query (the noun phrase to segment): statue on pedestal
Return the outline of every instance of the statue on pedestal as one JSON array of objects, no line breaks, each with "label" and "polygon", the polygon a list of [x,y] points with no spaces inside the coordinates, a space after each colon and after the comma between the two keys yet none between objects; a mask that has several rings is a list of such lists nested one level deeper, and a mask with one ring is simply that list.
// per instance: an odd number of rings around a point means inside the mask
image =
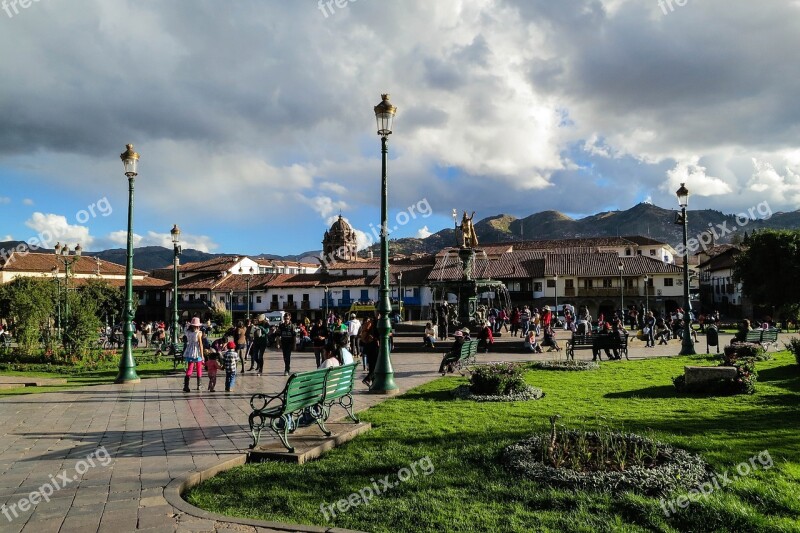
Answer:
[{"label": "statue on pedestal", "polygon": [[461,224],[462,238],[462,248],[475,248],[478,246],[478,242],[473,223],[473,218],[475,213],[474,210],[469,218],[464,210]]}]

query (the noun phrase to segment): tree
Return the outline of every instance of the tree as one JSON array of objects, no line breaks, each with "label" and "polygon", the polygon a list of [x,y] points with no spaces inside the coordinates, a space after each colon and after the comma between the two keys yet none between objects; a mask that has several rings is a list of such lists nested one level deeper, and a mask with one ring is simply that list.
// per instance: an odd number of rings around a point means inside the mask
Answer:
[{"label": "tree", "polygon": [[6,310],[9,316],[15,323],[15,335],[21,352],[26,355],[33,355],[39,351],[40,339],[44,338],[46,344],[50,344],[51,321],[55,313],[56,301],[56,287],[53,281],[45,278],[36,278],[20,277],[3,286],[0,295],[0,308]]},{"label": "tree", "polygon": [[800,302],[800,230],[761,230],[750,235],[747,240],[748,245],[735,259],[734,278],[741,282],[743,291],[755,304],[772,306],[776,308],[785,309]]},{"label": "tree", "polygon": [[[118,322],[120,314],[124,307],[125,300],[123,291],[116,287],[111,286],[104,280],[89,280],[81,291],[88,299],[95,302],[96,306],[96,315],[101,322],[109,322],[114,325]],[[134,298],[134,305],[136,302],[136,298]]]}]

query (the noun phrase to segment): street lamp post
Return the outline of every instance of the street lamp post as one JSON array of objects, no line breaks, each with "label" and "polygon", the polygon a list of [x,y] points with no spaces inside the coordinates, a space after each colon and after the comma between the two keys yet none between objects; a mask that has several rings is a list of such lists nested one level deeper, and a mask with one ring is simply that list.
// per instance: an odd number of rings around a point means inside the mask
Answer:
[{"label": "street lamp post", "polygon": [[329,310],[328,307],[329,290],[328,285],[324,286],[324,308],[325,314],[323,320],[327,328],[327,323]]},{"label": "street lamp post", "polygon": [[179,295],[178,288],[178,270],[181,251],[180,240],[180,230],[176,224],[170,232],[172,238],[174,251],[173,274],[173,278],[172,333],[171,340],[173,347],[177,345],[178,341],[178,330],[180,322],[178,308],[178,299]]},{"label": "street lamp post", "polygon": [[620,274],[620,298],[621,296],[620,312],[623,314],[620,318],[623,323],[625,322],[625,317],[624,294],[624,286],[623,277],[624,265],[620,260],[618,267]]},{"label": "street lamp post", "polygon": [[398,280],[398,302],[399,308],[398,310],[400,314],[401,322],[403,319],[404,295],[402,285],[403,273],[399,272],[397,276]]},{"label": "street lamp post", "polygon": [[645,313],[649,311],[649,282],[650,278],[649,275],[645,275],[644,278],[645,285],[644,289],[645,289],[646,302],[645,309]]},{"label": "street lamp post", "polygon": [[116,384],[136,383],[140,381],[135,369],[136,366],[132,350],[132,341],[134,333],[133,318],[133,291],[132,287],[133,265],[133,218],[134,196],[134,185],[138,166],[139,154],[135,152],[132,144],[128,144],[125,151],[120,156],[124,166],[124,171],[129,183],[128,221],[127,232],[127,249],[124,320],[124,346],[118,374],[115,380]]},{"label": "street lamp post", "polygon": [[[70,257],[70,250],[68,245],[62,245],[58,242],[55,247],[55,255],[58,263],[64,265],[65,269],[64,298],[64,314],[63,319],[66,324],[69,320],[69,280],[72,265],[78,261],[82,254],[82,249],[79,243],[74,247],[74,255]],[[62,339],[62,344],[66,344],[64,338],[67,334],[68,328],[65,330],[60,322],[59,324],[61,328]],[[58,266],[55,271],[58,272]]]},{"label": "street lamp post", "polygon": [[555,307],[553,312],[554,312],[555,319],[554,324],[555,322],[557,326],[558,316],[558,293],[557,295],[558,289],[558,275],[553,276],[554,282],[554,289]]},{"label": "street lamp post", "polygon": [[681,186],[676,193],[681,211],[681,215],[683,230],[683,275],[684,309],[684,325],[681,351],[679,355],[695,355],[695,350],[694,345],[691,339],[690,308],[691,308],[689,292],[689,267],[688,263],[689,257],[687,246],[688,234],[688,229],[687,212],[689,192],[684,183],[681,183]]},{"label": "street lamp post", "polygon": [[[254,268],[250,266],[246,280],[247,293],[246,312],[246,319],[250,319],[251,308],[250,307],[250,286],[253,274],[255,273]],[[239,271],[240,275],[245,273],[244,269],[240,266]]]},{"label": "street lamp post", "polygon": [[392,132],[392,127],[397,108],[390,103],[388,94],[382,94],[382,100],[374,109],[378,130],[378,134],[381,138],[382,168],[381,203],[381,259],[380,282],[378,311],[380,315],[378,326],[380,341],[379,354],[374,373],[374,379],[369,392],[388,395],[399,393],[399,389],[394,380],[394,375],[390,355],[390,342],[391,324],[389,315],[391,311],[391,304],[389,296],[389,282],[388,209],[387,165],[388,149],[388,137]]},{"label": "street lamp post", "polygon": [[60,339],[62,335],[61,310],[61,291],[59,275],[59,270],[58,266],[54,266],[52,270],[55,280],[57,288],[57,292],[56,301],[57,311],[56,315],[57,319],[57,330],[58,338]]}]

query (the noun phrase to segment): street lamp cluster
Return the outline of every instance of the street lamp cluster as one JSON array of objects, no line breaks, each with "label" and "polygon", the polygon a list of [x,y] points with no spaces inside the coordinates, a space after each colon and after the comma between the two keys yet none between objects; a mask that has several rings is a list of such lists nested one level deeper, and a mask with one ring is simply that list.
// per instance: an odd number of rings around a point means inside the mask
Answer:
[{"label": "street lamp cluster", "polygon": [[684,253],[683,262],[684,317],[684,326],[682,342],[682,347],[680,355],[692,355],[696,354],[691,337],[691,315],[690,317],[691,306],[689,292],[689,270],[688,262],[689,258],[687,245],[688,235],[688,229],[687,212],[689,191],[682,182],[680,187],[676,192],[679,205],[681,208],[681,219],[683,232],[683,249]]},{"label": "street lamp cluster", "polygon": [[[66,343],[66,331],[62,324],[69,322],[69,280],[71,273],[71,268],[80,258],[82,254],[82,249],[80,244],[76,244],[72,256],[68,245],[63,245],[63,247],[60,242],[55,245],[54,252],[57,263],[53,270],[57,285],[57,313],[59,337],[60,337],[62,344]],[[61,286],[59,278],[60,267],[63,263],[65,271],[64,296],[64,310],[63,317],[61,311],[62,307],[61,302]]]},{"label": "street lamp cluster", "polygon": [[250,304],[250,288],[252,277],[255,273],[254,267],[250,267],[248,271],[245,271],[241,265],[238,271],[240,275],[247,274],[246,282],[247,290],[246,296],[247,300],[246,305],[246,319],[250,318],[251,311]]},{"label": "street lamp cluster", "polygon": [[173,270],[172,326],[171,345],[171,351],[174,355],[177,349],[178,337],[178,332],[180,325],[180,321],[178,307],[178,299],[179,295],[178,288],[178,271],[181,251],[180,240],[180,236],[181,232],[176,223],[170,232],[173,244],[174,253]]}]

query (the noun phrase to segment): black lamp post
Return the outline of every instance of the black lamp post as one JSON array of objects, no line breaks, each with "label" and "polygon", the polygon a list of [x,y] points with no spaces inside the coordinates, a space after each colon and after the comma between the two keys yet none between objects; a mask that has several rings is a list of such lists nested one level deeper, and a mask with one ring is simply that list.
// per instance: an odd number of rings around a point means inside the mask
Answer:
[{"label": "black lamp post", "polygon": [[649,312],[649,282],[650,278],[648,274],[644,276],[645,288],[644,286],[646,299],[645,312]]},{"label": "black lamp post", "polygon": [[399,387],[395,384],[390,355],[390,345],[389,338],[391,331],[391,324],[390,320],[391,304],[389,296],[389,279],[388,210],[387,164],[388,148],[388,137],[392,132],[392,127],[397,108],[390,103],[388,94],[382,94],[382,100],[374,109],[378,130],[378,134],[381,138],[382,168],[381,211],[381,259],[380,282],[378,309],[380,316],[378,323],[378,330],[380,339],[379,354],[374,373],[374,380],[369,392],[381,394],[399,394]]},{"label": "black lamp post", "polygon": [[691,339],[690,308],[691,308],[689,292],[689,253],[687,248],[688,234],[688,229],[687,212],[689,192],[684,183],[681,183],[681,186],[676,193],[681,211],[683,230],[683,274],[684,308],[684,325],[681,351],[679,355],[695,355],[695,350],[694,345]]},{"label": "black lamp post", "polygon": [[326,328],[327,328],[328,315],[329,311],[328,305],[329,299],[328,301],[329,295],[329,290],[328,285],[324,286],[324,309],[325,315],[323,320]]},{"label": "black lamp post", "polygon": [[398,301],[399,309],[398,309],[400,316],[401,322],[404,318],[403,315],[404,299],[404,295],[402,285],[403,273],[399,272],[397,276],[398,280]]},{"label": "black lamp post", "polygon": [[618,263],[618,267],[620,274],[620,295],[621,299],[620,310],[622,314],[620,318],[623,323],[625,322],[625,317],[624,294],[624,286],[623,277],[624,265],[621,261]]},{"label": "black lamp post", "polygon": [[[70,257],[70,250],[68,245],[62,245],[58,242],[54,249],[56,258],[58,264],[63,264],[65,269],[64,298],[64,310],[63,321],[68,324],[69,320],[69,280],[71,273],[71,268],[80,258],[82,254],[82,249],[79,243],[74,247],[74,255]],[[66,339],[68,328],[64,329],[59,318],[59,325],[61,328],[62,344],[67,344]],[[58,273],[58,267],[56,267],[56,273]]]},{"label": "black lamp post", "polygon": [[558,293],[557,295],[558,289],[558,275],[553,276],[554,284],[554,289],[555,307],[553,311],[555,319],[554,323],[557,325],[558,317]]},{"label": "black lamp post", "polygon": [[[256,271],[251,266],[247,272],[246,285],[247,289],[246,315],[246,319],[250,319],[251,308],[250,307],[250,287],[253,275]],[[240,265],[239,272],[240,275],[245,273],[244,269]]]},{"label": "black lamp post", "polygon": [[132,287],[133,265],[133,218],[134,196],[134,186],[139,158],[139,154],[134,151],[132,144],[128,144],[125,151],[120,156],[124,166],[124,172],[128,179],[129,188],[127,243],[126,279],[125,288],[124,333],[124,343],[123,352],[119,367],[119,372],[115,380],[116,384],[136,383],[140,381],[135,369],[136,366],[132,350],[132,341],[134,333],[133,318],[133,291]]},{"label": "black lamp post", "polygon": [[180,322],[178,308],[178,300],[179,296],[178,287],[178,276],[179,258],[181,253],[180,238],[180,230],[176,224],[170,232],[172,239],[174,250],[173,275],[172,333],[171,340],[173,346],[177,345],[178,339],[178,330]]}]

